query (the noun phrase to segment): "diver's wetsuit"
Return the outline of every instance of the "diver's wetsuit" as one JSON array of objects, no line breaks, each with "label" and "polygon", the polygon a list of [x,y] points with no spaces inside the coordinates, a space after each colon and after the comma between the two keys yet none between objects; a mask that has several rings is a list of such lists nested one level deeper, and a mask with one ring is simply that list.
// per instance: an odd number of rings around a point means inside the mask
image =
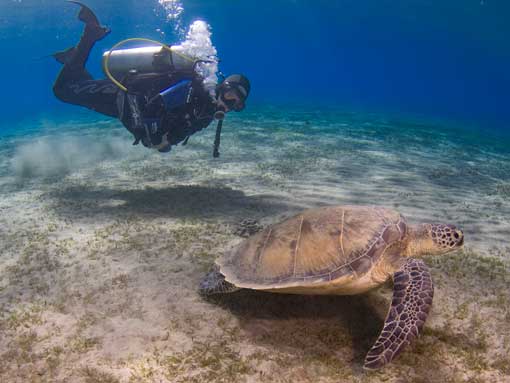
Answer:
[{"label": "diver's wetsuit", "polygon": [[[126,79],[124,85],[130,90],[127,94],[107,79],[94,80],[84,67],[94,43],[109,33],[107,29],[93,23],[88,23],[77,46],[56,56],[64,65],[56,80],[53,88],[55,96],[64,102],[84,106],[100,113],[120,119],[124,126],[134,135],[136,145],[140,140],[145,146],[155,148],[162,152],[168,152],[172,146],[185,140],[194,133],[203,129],[211,123],[217,106],[210,94],[204,89],[202,79],[195,74],[185,73],[173,73],[134,75]],[[185,102],[173,107],[166,105],[156,96],[162,91],[181,81],[188,88]],[[140,118],[136,118],[138,111]]]}]

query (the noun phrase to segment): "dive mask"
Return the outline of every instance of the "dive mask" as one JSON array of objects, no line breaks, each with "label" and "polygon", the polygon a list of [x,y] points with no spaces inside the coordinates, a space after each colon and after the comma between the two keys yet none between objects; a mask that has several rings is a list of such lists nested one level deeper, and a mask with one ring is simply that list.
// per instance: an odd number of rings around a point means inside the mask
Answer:
[{"label": "dive mask", "polygon": [[240,111],[244,109],[245,105],[244,101],[245,97],[237,87],[226,84],[226,86],[223,90],[221,94],[221,99],[224,104],[230,109],[236,111]]}]

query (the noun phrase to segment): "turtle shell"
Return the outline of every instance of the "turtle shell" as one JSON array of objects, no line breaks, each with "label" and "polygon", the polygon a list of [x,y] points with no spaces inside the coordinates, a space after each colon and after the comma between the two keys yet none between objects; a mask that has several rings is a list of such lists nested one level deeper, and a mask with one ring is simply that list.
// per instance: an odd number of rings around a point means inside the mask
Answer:
[{"label": "turtle shell", "polygon": [[248,238],[236,247],[219,258],[217,262],[223,275],[227,281],[239,287],[257,289],[275,289],[299,286],[307,286],[335,281],[347,276],[359,277],[367,273],[389,246],[405,238],[407,231],[406,222],[399,212],[386,208],[367,206],[330,206],[308,210],[269,227]]}]

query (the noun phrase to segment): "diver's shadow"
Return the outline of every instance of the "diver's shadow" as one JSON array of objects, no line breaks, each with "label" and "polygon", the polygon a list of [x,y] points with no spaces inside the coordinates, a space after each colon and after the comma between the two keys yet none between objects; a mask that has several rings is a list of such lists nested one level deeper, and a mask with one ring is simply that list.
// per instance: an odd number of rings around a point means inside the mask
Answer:
[{"label": "diver's shadow", "polygon": [[120,216],[150,216],[176,218],[215,218],[232,216],[236,217],[250,215],[254,216],[282,212],[292,209],[292,205],[275,196],[267,195],[247,196],[243,191],[225,187],[221,187],[190,185],[178,185],[162,188],[124,189],[100,188],[83,186],[77,187],[68,187],[62,190],[56,190],[50,193],[50,197],[54,201],[53,208],[58,214],[76,219],[81,217],[100,216],[112,216],[116,218]]},{"label": "diver's shadow", "polygon": [[379,309],[376,313],[368,295],[348,296],[313,296],[266,293],[249,290],[242,290],[235,293],[208,297],[208,300],[227,309],[239,319],[241,328],[253,343],[282,351],[299,353],[303,348],[313,358],[320,359],[326,353],[335,354],[337,348],[350,348],[350,357],[340,363],[350,364],[353,369],[360,370],[366,354],[381,330],[383,323]]}]

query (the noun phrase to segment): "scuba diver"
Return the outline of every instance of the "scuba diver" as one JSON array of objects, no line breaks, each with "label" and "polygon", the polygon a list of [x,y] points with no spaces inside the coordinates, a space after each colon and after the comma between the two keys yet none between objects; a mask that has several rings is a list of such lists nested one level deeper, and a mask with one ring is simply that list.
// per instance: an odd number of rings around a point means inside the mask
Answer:
[{"label": "scuba diver", "polygon": [[86,24],[78,45],[53,55],[63,66],[53,86],[54,95],[64,102],[83,106],[108,116],[118,118],[122,123],[134,136],[134,146],[140,142],[146,147],[155,149],[161,152],[169,152],[172,146],[181,143],[185,145],[191,135],[207,127],[214,119],[218,121],[213,155],[217,158],[223,119],[228,111],[242,111],[250,91],[250,82],[245,76],[238,74],[230,75],[217,84],[212,92],[205,88],[203,76],[197,73],[196,66],[207,61],[191,59],[176,48],[164,45],[118,50],[114,50],[118,44],[103,56],[103,69],[107,75],[108,79],[93,79],[85,68],[85,64],[95,43],[109,34],[110,29],[100,25],[96,16],[88,7],[78,1],[68,0],[81,7],[77,18]]}]

